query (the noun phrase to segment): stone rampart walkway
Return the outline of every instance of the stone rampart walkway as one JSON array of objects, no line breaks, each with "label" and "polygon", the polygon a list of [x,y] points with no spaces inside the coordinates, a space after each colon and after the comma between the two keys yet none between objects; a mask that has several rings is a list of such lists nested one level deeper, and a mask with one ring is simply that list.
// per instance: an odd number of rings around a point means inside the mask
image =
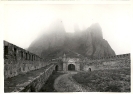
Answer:
[{"label": "stone rampart walkway", "polygon": [[14,77],[5,79],[4,82],[4,92],[17,92],[22,91],[20,90],[25,88],[23,87],[25,87],[38,77],[43,73],[44,73],[45,69],[51,65],[52,64],[48,65],[44,67],[37,70],[34,70],[26,73],[20,74]]},{"label": "stone rampart walkway", "polygon": [[54,87],[57,91],[58,92],[87,92],[87,90],[85,89],[79,84],[73,80],[72,75],[76,73],[77,72],[70,72],[70,73],[62,75],[57,78],[54,83]]}]

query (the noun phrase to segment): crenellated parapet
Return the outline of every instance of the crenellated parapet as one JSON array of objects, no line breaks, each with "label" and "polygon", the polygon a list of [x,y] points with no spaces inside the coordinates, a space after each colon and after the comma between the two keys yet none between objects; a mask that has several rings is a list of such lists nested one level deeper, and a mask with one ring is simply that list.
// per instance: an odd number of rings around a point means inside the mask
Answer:
[{"label": "crenellated parapet", "polygon": [[6,41],[4,41],[4,59],[7,60],[5,59],[16,60],[22,60],[35,61],[41,61],[44,59],[42,58],[41,58],[38,56],[24,49],[17,46]]},{"label": "crenellated parapet", "polygon": [[19,74],[31,71],[31,70],[35,70],[40,68],[46,66],[47,64],[43,58],[41,58],[38,56],[24,49],[17,46],[6,41],[4,41],[4,77],[5,79],[8,78],[16,76]]}]

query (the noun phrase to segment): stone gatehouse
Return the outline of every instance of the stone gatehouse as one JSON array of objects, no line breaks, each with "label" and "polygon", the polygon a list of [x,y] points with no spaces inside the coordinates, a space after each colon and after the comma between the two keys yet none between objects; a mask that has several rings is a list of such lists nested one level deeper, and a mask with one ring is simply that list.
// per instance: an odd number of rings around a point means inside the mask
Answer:
[{"label": "stone gatehouse", "polygon": [[130,54],[115,55],[115,56],[101,58],[99,59],[89,59],[83,58],[80,56],[76,56],[76,55],[71,56],[64,54],[60,62],[56,65],[55,69],[59,71],[65,71],[63,72],[68,71],[91,71],[105,69],[120,68],[130,68]]},{"label": "stone gatehouse", "polygon": [[69,57],[64,54],[64,55],[61,62],[58,63],[55,69],[61,71],[80,71],[81,69],[81,59],[78,57]]}]

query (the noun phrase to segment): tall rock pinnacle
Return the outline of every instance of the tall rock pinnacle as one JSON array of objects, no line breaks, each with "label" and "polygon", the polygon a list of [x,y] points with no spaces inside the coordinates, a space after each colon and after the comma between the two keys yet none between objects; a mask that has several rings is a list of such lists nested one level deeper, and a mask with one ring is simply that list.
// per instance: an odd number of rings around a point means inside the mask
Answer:
[{"label": "tall rock pinnacle", "polygon": [[50,59],[58,57],[61,55],[62,56],[66,50],[67,49],[71,50],[72,51],[85,56],[89,58],[95,58],[109,56],[115,55],[115,53],[109,44],[104,38],[103,40],[102,29],[98,23],[93,24],[85,30],[84,31],[80,31],[79,27],[76,25],[74,26],[76,31],[74,34],[70,34],[65,32],[65,29],[62,21],[58,19],[50,25],[49,29],[46,31],[49,33],[45,34],[44,34],[34,41],[32,43],[28,49],[30,51],[44,58],[50,58]]}]

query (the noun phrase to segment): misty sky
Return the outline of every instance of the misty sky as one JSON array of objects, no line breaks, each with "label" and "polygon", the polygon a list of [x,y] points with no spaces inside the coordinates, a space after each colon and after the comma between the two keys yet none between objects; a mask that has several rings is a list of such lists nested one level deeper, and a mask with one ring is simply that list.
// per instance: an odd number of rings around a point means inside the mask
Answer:
[{"label": "misty sky", "polygon": [[45,32],[51,22],[58,18],[62,19],[63,22],[66,30],[66,32],[74,32],[74,24],[78,24],[81,30],[85,29],[94,23],[99,23],[102,28],[103,36],[103,38],[107,40],[114,51],[118,54],[130,53],[130,46],[131,38],[130,40],[131,32],[132,30],[133,32],[132,26],[133,22],[132,16],[131,12],[132,13],[130,5],[114,4],[116,5],[100,5],[102,4],[96,5],[57,5],[31,4],[10,4],[6,4],[4,8],[4,40],[6,40],[18,46],[23,48],[27,48],[31,43],[33,41],[40,35],[44,32]]}]

